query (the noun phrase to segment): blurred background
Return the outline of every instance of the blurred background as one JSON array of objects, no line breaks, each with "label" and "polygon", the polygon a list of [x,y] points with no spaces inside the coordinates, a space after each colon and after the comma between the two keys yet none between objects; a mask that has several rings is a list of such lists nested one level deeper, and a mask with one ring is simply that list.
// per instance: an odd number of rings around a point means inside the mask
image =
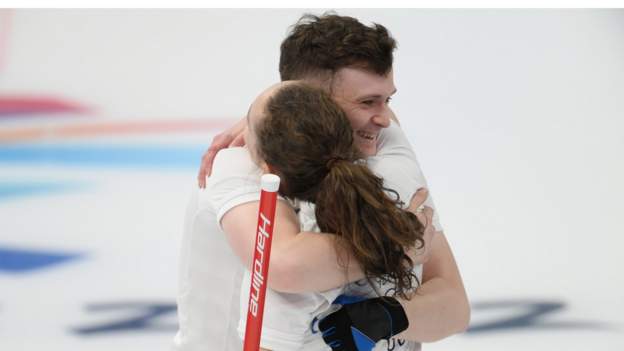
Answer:
[{"label": "blurred background", "polygon": [[[325,10],[19,10],[1,9],[0,14],[0,350],[167,350],[177,328],[176,305],[177,263],[184,211],[202,154],[214,136],[244,115],[255,95],[278,79],[279,44],[302,13]],[[473,306],[471,327],[468,333],[423,346],[425,350],[624,350],[624,279],[619,267],[623,267],[624,222],[624,10],[519,10],[349,9],[336,12],[385,25],[400,43],[395,55],[395,78],[398,91],[392,104],[417,153],[459,265]]]}]

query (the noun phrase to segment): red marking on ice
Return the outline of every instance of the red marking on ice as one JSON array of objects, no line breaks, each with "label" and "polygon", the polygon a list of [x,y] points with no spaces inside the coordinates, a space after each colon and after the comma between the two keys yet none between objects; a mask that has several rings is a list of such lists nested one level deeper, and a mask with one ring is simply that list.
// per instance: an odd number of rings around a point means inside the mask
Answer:
[{"label": "red marking on ice", "polygon": [[73,113],[82,114],[90,111],[86,107],[73,102],[68,101],[52,97],[22,96],[15,95],[17,96],[0,96],[0,118],[5,117],[19,115],[46,114],[51,116],[58,113]]},{"label": "red marking on ice", "polygon": [[109,135],[150,134],[158,134],[175,133],[193,131],[206,131],[223,130],[233,125],[235,119],[218,119],[199,118],[195,119],[158,120],[144,121],[103,122],[95,123],[89,123],[55,126],[16,127],[10,129],[0,130],[0,143],[5,142],[15,142],[34,141],[44,139],[65,139],[75,137],[81,137]]}]

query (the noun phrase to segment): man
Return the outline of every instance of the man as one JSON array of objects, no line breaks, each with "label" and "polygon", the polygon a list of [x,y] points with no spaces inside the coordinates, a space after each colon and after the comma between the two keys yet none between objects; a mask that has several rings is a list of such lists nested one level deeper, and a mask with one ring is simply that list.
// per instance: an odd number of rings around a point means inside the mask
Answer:
[{"label": "man", "polygon": [[[370,161],[381,163],[379,174],[387,181],[400,187],[402,174],[393,168],[383,173],[383,156],[375,160],[382,130],[390,125],[395,117],[388,104],[395,91],[392,68],[392,53],[396,45],[383,26],[366,27],[353,18],[330,15],[320,17],[306,16],[296,25],[281,45],[280,72],[282,80],[301,79],[326,89],[345,111],[352,124],[357,145]],[[469,318],[469,306],[458,269],[447,241],[438,224],[430,248],[430,259],[424,266],[421,285],[413,298],[400,302],[410,324],[401,336],[407,339],[423,342],[434,341],[464,330],[467,326]],[[282,254],[278,239],[274,244],[269,285],[274,290],[290,292],[318,291],[332,288],[345,283],[345,272],[337,262],[331,241],[316,240],[313,248],[308,242],[303,254],[290,259],[287,253],[296,251],[291,247]],[[245,123],[241,121],[229,131],[217,137],[204,157],[199,176],[200,187],[205,185],[205,175],[209,174],[213,159],[218,150],[229,145],[240,145]],[[250,229],[244,229],[245,224],[232,218],[254,218],[257,214],[257,206],[251,199],[228,209],[222,223],[226,233],[248,233]],[[192,319],[181,316],[181,328],[178,341],[185,339],[185,335],[182,319]],[[357,273],[357,267],[348,266],[346,274],[351,277]],[[337,322],[367,324],[366,320],[348,321],[344,318]],[[184,305],[185,294],[183,290],[179,304]],[[201,215],[194,212],[193,218],[197,223]],[[300,235],[301,243],[312,236]],[[192,286],[191,279],[187,279],[183,285]],[[418,177],[422,177],[414,157]],[[211,236],[217,233],[204,232],[203,236]],[[276,228],[280,226],[278,213]],[[191,270],[191,264],[186,266],[187,271]],[[195,313],[210,313],[196,310]],[[201,237],[201,233],[196,233],[195,237]]]}]

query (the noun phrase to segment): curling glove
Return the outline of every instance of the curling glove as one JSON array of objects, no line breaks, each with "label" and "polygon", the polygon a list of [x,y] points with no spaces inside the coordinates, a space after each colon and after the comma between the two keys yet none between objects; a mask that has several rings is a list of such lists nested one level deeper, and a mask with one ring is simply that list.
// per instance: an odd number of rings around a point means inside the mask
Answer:
[{"label": "curling glove", "polygon": [[389,339],[408,328],[408,320],[404,310],[398,301],[391,297],[364,299],[356,297],[342,295],[333,303],[341,305],[338,310],[326,316],[319,321],[319,329],[325,342],[334,351],[371,351],[380,339]]}]

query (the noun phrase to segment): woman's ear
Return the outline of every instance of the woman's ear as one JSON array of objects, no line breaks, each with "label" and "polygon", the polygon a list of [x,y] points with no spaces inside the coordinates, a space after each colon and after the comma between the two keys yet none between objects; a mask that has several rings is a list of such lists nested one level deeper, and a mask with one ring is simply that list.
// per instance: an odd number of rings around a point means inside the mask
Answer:
[{"label": "woman's ear", "polygon": [[[264,161],[261,167],[263,174],[268,174],[266,173],[274,174],[281,178],[282,178],[282,175],[273,167],[265,162]],[[285,179],[281,179],[279,187],[279,191],[278,191],[280,195],[285,196],[284,194],[286,190],[285,188],[286,184],[284,180]]]},{"label": "woman's ear", "polygon": [[[278,177],[283,178],[281,173],[274,167],[270,165],[265,162],[261,168],[264,174],[268,173],[277,175]],[[281,189],[281,185],[285,184],[284,179],[282,179],[280,187]]]},{"label": "woman's ear", "polygon": [[264,174],[269,173],[276,174],[273,172],[275,172],[274,168],[265,162],[262,162],[261,168]]}]

